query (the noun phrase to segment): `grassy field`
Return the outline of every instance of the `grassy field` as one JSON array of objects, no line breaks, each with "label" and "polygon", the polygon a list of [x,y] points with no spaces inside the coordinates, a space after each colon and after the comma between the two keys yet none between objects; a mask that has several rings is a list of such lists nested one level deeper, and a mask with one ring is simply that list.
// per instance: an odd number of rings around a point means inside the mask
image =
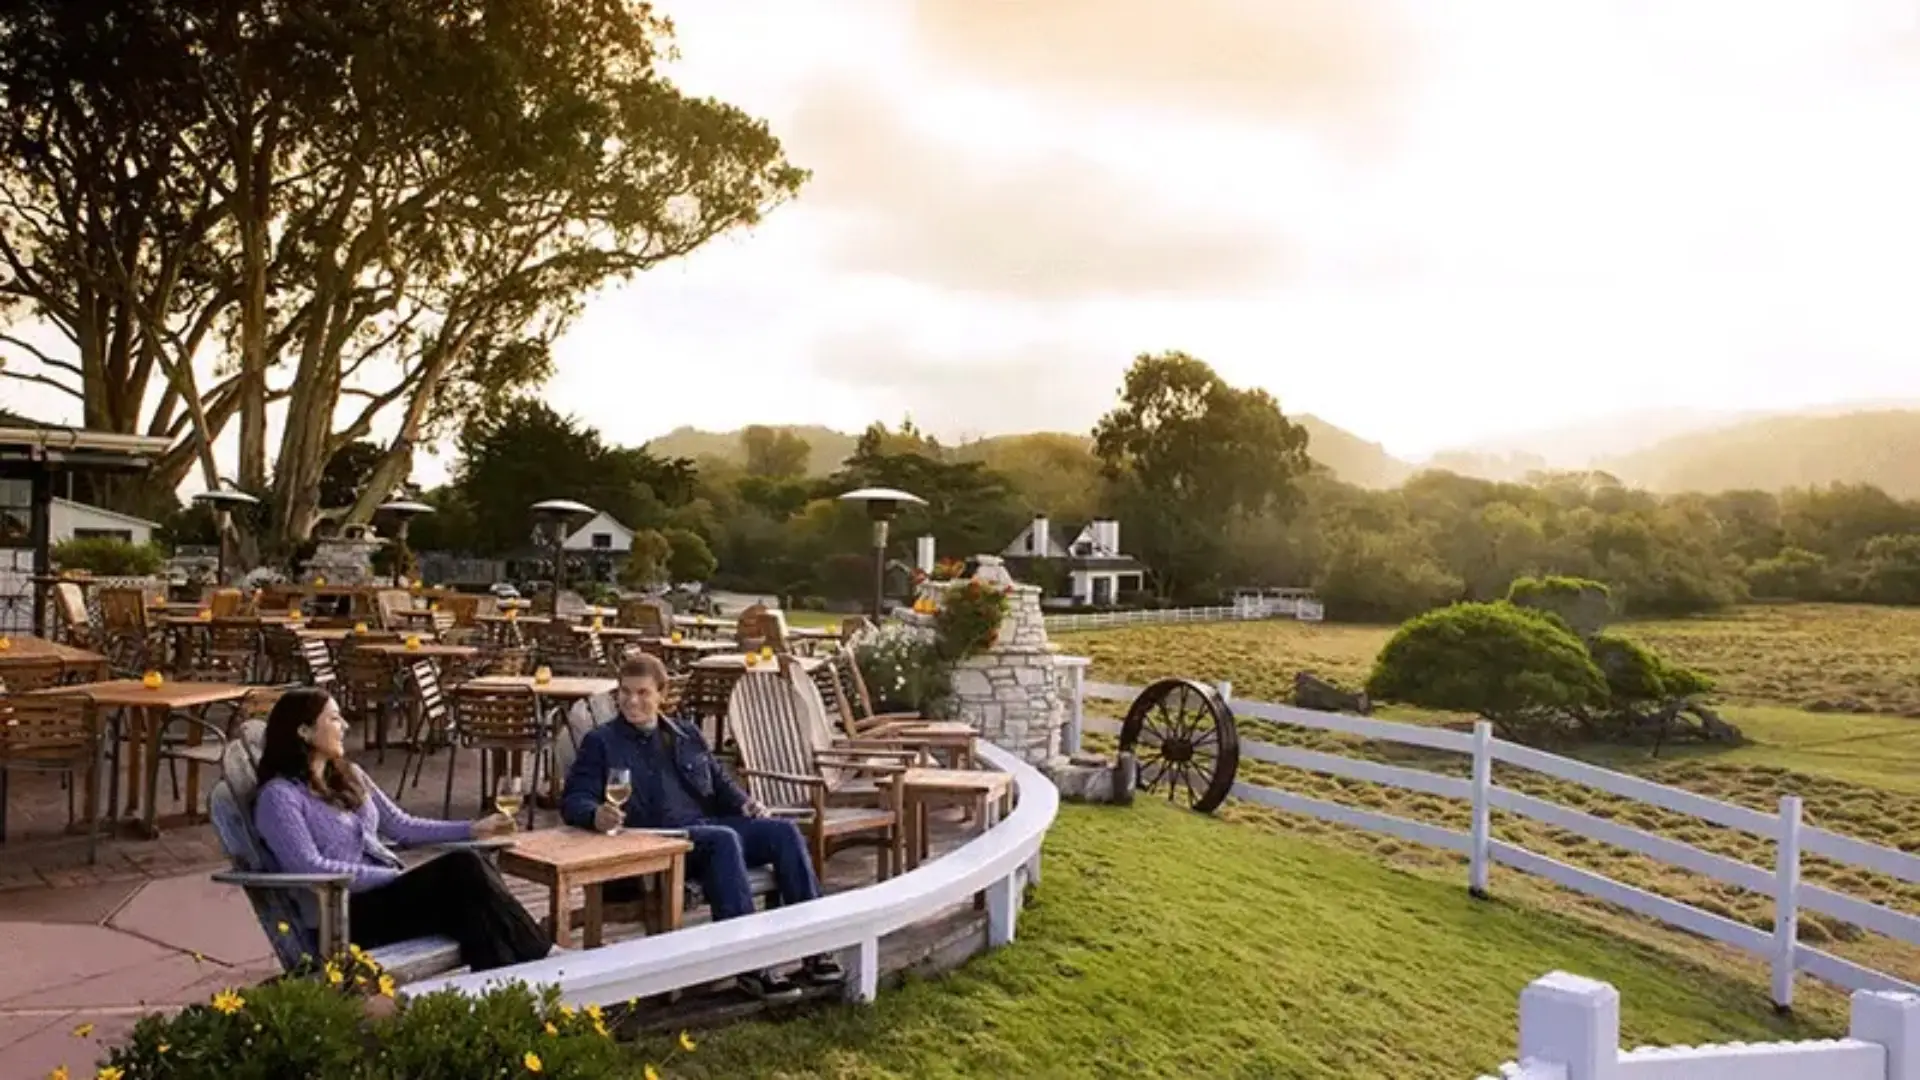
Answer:
[{"label": "grassy field", "polygon": [[[1722,699],[1730,703],[1786,706],[1814,711],[1920,716],[1920,609],[1809,604],[1747,607],[1716,616],[1622,623],[1617,629],[1675,660],[1714,676]],[[1092,656],[1103,677],[1135,682],[1170,671],[1150,663],[1163,656],[1183,664],[1183,673],[1233,681],[1236,694],[1270,700],[1284,700],[1296,672],[1304,669],[1353,687],[1364,679],[1392,627],[1265,621],[1261,622],[1155,626],[1056,635],[1062,646]]]},{"label": "grassy field", "polygon": [[1623,1042],[1662,1044],[1812,1037],[1835,1030],[1839,1014],[1828,1000],[1797,1020],[1775,1018],[1751,972],[1730,971],[1712,953],[1623,941],[1573,920],[1503,898],[1475,902],[1460,887],[1397,872],[1376,858],[1316,839],[1249,829],[1148,803],[1129,809],[1067,807],[1048,839],[1043,882],[1023,914],[1018,942],[943,978],[884,993],[870,1009],[835,1008],[787,1021],[742,1024],[706,1034],[695,1053],[672,1062],[673,1077],[852,1078],[1036,1077],[1460,1078],[1489,1071],[1513,1054],[1518,992],[1532,979],[1557,967],[1612,981],[1623,993]]},{"label": "grassy field", "polygon": [[[1755,608],[1720,618],[1630,624],[1624,629],[1676,659],[1711,671],[1736,704],[1722,710],[1749,739],[1742,746],[1669,748],[1657,760],[1644,748],[1576,747],[1573,755],[1730,802],[1773,811],[1783,793],[1801,795],[1809,822],[1888,846],[1920,851],[1920,722],[1897,716],[1812,712],[1794,703],[1905,703],[1920,695],[1912,660],[1920,651],[1920,611],[1812,605],[1800,608]],[[1308,669],[1351,686],[1360,683],[1389,632],[1386,628],[1267,622],[1140,628],[1061,636],[1062,648],[1092,656],[1096,678],[1139,684],[1167,673],[1233,681],[1235,696],[1286,701],[1294,672]],[[1772,900],[1521,818],[1495,813],[1494,833],[1535,851],[1757,926],[1770,927]],[[1735,831],[1523,770],[1497,766],[1495,780],[1502,785],[1762,866],[1772,865],[1772,844]],[[1257,763],[1243,766],[1241,777],[1269,786],[1463,830],[1468,808],[1451,800]],[[1319,835],[1442,880],[1460,880],[1465,868],[1453,855],[1258,807],[1230,804],[1222,815],[1281,833]],[[1920,951],[1819,915],[1802,913],[1801,940],[1920,982]],[[1303,730],[1255,725],[1258,739],[1465,775],[1466,759]],[[1650,941],[1688,940],[1593,901],[1543,885],[1521,874],[1496,878],[1502,893],[1552,904],[1605,927]],[[1808,858],[1805,879],[1909,911],[1920,911],[1920,887]],[[1457,719],[1389,709],[1383,716],[1429,722]]]}]

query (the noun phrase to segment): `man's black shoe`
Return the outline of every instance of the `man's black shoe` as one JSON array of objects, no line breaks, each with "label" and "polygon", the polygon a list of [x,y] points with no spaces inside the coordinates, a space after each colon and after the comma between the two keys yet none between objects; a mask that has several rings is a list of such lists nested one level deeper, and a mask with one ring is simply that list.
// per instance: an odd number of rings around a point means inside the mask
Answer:
[{"label": "man's black shoe", "polygon": [[737,984],[749,995],[762,1000],[775,1001],[796,998],[803,993],[802,987],[780,974],[770,971],[744,973],[736,977]]},{"label": "man's black shoe", "polygon": [[832,956],[822,955],[807,958],[803,963],[801,970],[802,978],[815,985],[835,985],[843,982],[847,976],[843,968]]}]

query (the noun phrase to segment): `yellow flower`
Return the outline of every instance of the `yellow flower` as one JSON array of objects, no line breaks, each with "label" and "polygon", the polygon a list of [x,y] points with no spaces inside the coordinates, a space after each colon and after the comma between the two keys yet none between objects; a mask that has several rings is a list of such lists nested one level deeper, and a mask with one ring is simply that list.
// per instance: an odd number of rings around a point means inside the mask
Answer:
[{"label": "yellow flower", "polygon": [[163,1042],[156,1047],[156,1052],[160,1054],[166,1054],[170,1049],[170,1044]]},{"label": "yellow flower", "polygon": [[592,1020],[597,1022],[601,1020],[603,1015],[600,1007],[596,1004],[590,1004],[584,1007],[585,1014]]},{"label": "yellow flower", "polygon": [[94,1030],[94,1024],[90,1023],[83,1023],[72,1029],[72,1035],[77,1038],[85,1038],[91,1035]]},{"label": "yellow flower", "polygon": [[48,1080],[69,1080],[69,1071],[65,1065],[61,1065],[56,1067],[49,1073]]},{"label": "yellow flower", "polygon": [[538,1055],[530,1051],[523,1056],[523,1064],[528,1071],[534,1073],[540,1073],[542,1070],[542,1062]]},{"label": "yellow flower", "polygon": [[688,1032],[684,1031],[679,1034],[678,1042],[680,1047],[683,1051],[691,1053],[695,1050],[696,1044]]},{"label": "yellow flower", "polygon": [[363,950],[356,944],[350,944],[348,950],[350,956],[357,960],[363,956]]},{"label": "yellow flower", "polygon": [[122,1080],[124,1073],[121,1068],[114,1066],[103,1066],[96,1074],[96,1080]]},{"label": "yellow flower", "polygon": [[649,1064],[645,1066],[644,1075],[644,1080],[660,1080],[660,1075],[655,1066]]},{"label": "yellow flower", "polygon": [[326,977],[330,985],[339,986],[344,982],[344,974],[336,963],[329,961],[325,968]]},{"label": "yellow flower", "polygon": [[571,1006],[563,1004],[559,1006],[559,1010],[563,1018],[572,1019],[575,1014],[575,1009]]},{"label": "yellow flower", "polygon": [[545,1031],[547,1035],[556,1037],[559,1033],[557,1027],[551,1022],[547,1022],[545,1025]]},{"label": "yellow flower", "polygon": [[277,932],[282,935],[288,935],[291,931],[291,927],[286,921],[279,921],[276,925]]},{"label": "yellow flower", "polygon": [[378,981],[378,992],[382,996],[391,998],[395,996],[395,983],[392,975],[382,974]]},{"label": "yellow flower", "polygon": [[244,1007],[245,1002],[243,996],[230,989],[219,991],[212,999],[212,1006],[215,1010],[224,1014],[231,1015]]}]

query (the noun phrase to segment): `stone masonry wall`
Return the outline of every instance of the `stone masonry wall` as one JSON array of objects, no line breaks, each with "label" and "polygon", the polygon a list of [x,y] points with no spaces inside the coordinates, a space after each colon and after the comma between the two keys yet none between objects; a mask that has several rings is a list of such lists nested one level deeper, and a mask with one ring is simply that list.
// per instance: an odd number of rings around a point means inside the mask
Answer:
[{"label": "stone masonry wall", "polygon": [[953,674],[952,686],[957,717],[972,723],[983,738],[1020,756],[1031,764],[1040,765],[1058,754],[1068,706],[1063,693],[1066,671],[1056,665],[1056,655],[1047,637],[1038,587],[1012,583],[998,559],[983,556],[976,579],[1012,588],[1008,615],[1002,624],[995,647],[960,663]]}]

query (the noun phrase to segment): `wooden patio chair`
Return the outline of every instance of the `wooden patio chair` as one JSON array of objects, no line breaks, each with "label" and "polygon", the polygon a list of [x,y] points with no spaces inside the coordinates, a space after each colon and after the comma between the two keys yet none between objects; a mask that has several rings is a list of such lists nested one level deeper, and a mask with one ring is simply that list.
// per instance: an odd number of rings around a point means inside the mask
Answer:
[{"label": "wooden patio chair", "polygon": [[253,681],[264,651],[260,625],[253,620],[216,617],[193,635],[194,644],[188,646],[176,669],[182,681],[241,683]]},{"label": "wooden patio chair", "polygon": [[336,689],[339,679],[335,669],[332,651],[324,640],[312,637],[300,637],[298,642],[300,659],[307,684],[332,693]]},{"label": "wooden patio chair", "polygon": [[99,596],[101,612],[100,627],[100,650],[108,657],[109,665],[116,676],[138,678],[146,672],[160,668],[164,655],[164,641],[148,618],[147,593],[137,587],[100,587],[95,590]]},{"label": "wooden patio chair", "polygon": [[532,766],[525,803],[527,829],[533,828],[543,760],[548,754],[550,724],[538,707],[538,700],[530,689],[488,689],[466,684],[451,691],[451,734],[442,817],[450,816],[454,774],[460,748],[473,749],[482,752],[480,779],[482,808],[491,804],[495,780],[493,766],[496,761],[513,775],[521,775],[521,757],[531,755]]},{"label": "wooden patio chair", "polygon": [[[99,823],[100,730],[95,705],[84,695],[26,695],[15,693],[0,697],[0,845],[5,843],[9,775],[14,771],[56,772],[63,774],[68,800],[68,824],[74,821],[74,791],[85,783],[89,865],[96,864]],[[10,678],[18,669],[8,671]]]},{"label": "wooden patio chair", "polygon": [[394,666],[387,657],[353,648],[351,639],[339,657],[337,698],[343,713],[351,722],[363,725],[365,745],[376,747],[376,761],[383,763],[391,717],[397,706],[399,694]]},{"label": "wooden patio chair", "polygon": [[[206,712],[175,711],[168,716],[161,734],[160,755],[167,763],[170,786],[175,800],[180,798],[176,763],[184,761],[189,769],[199,767],[222,768],[229,744],[243,724],[249,721],[266,722],[274,706],[285,693],[299,683],[255,686],[239,701],[229,706],[217,706],[228,711],[224,722],[217,722],[209,718]],[[199,729],[201,739],[194,743],[183,736],[180,727]],[[190,820],[198,816],[198,806],[187,808]]]},{"label": "wooden patio chair", "polygon": [[[218,837],[233,868],[212,875],[214,881],[239,886],[245,892],[283,970],[291,972],[308,968],[344,950],[350,938],[348,875],[283,873],[253,825],[253,802],[257,789],[256,773],[266,724],[256,719],[241,724],[222,762],[222,776],[211,793],[212,817]],[[366,951],[401,984],[460,969],[459,944],[451,937],[429,935]],[[507,837],[494,840],[424,846],[415,851],[438,851],[464,848],[489,853],[512,842]]]},{"label": "wooden patio chair", "polygon": [[61,581],[52,588],[55,611],[59,618],[62,638],[67,645],[91,651],[97,649],[98,633],[81,586],[72,581]]},{"label": "wooden patio chair", "polygon": [[728,705],[729,725],[743,762],[739,772],[753,795],[776,814],[793,819],[807,837],[816,873],[824,877],[826,861],[839,850],[860,846],[876,847],[878,877],[885,881],[903,862],[904,774],[912,756],[889,753],[854,753],[820,745],[802,689],[807,677],[783,664],[780,670],[749,671],[735,683]]},{"label": "wooden patio chair", "polygon": [[972,724],[964,721],[929,720],[916,712],[875,713],[868,687],[860,670],[854,649],[843,649],[826,660],[827,676],[837,690],[836,700],[829,702],[830,714],[836,714],[846,737],[857,740],[882,740],[925,751],[944,750],[958,768],[970,767],[973,759],[973,743],[977,733]]},{"label": "wooden patio chair", "polygon": [[395,793],[405,789],[409,766],[413,771],[413,785],[417,789],[424,771],[425,759],[437,749],[454,745],[452,717],[438,666],[431,659],[420,659],[407,664],[403,672],[405,690],[401,704],[408,717],[407,755],[403,762]]},{"label": "wooden patio chair", "polygon": [[787,652],[784,614],[760,604],[752,604],[742,611],[736,622],[735,640],[743,652],[757,651],[763,647],[770,648],[777,653]]}]

